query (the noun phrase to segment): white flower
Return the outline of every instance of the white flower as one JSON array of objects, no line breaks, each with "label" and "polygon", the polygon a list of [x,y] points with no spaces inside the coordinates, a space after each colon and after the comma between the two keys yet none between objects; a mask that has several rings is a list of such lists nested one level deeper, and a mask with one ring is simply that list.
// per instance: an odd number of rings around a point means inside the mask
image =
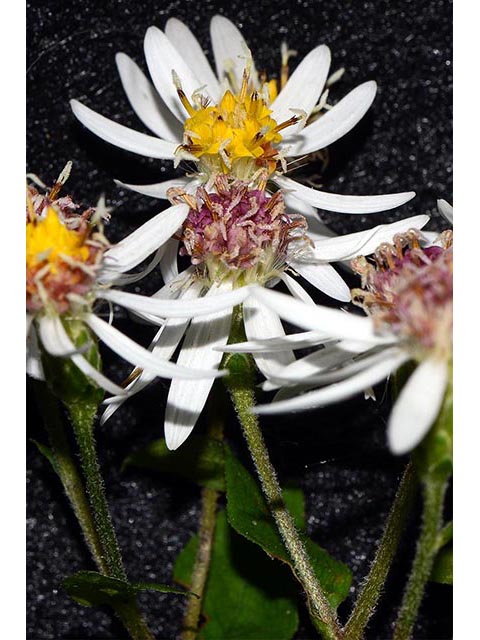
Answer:
[{"label": "white flower", "polygon": [[381,244],[375,253],[375,266],[360,257],[354,261],[354,267],[362,276],[362,289],[352,290],[353,300],[365,309],[369,317],[361,317],[355,314],[305,303],[273,291],[254,289],[254,298],[288,321],[310,331],[292,336],[281,336],[272,340],[247,342],[225,350],[232,351],[257,351],[263,349],[288,349],[323,343],[324,347],[286,366],[282,371],[270,376],[262,387],[266,390],[281,389],[271,404],[258,406],[254,411],[259,414],[271,414],[322,407],[361,392],[378,383],[410,360],[417,364],[395,403],[388,422],[388,442],[393,453],[402,454],[414,448],[428,432],[439,412],[451,373],[452,345],[453,244],[451,230],[441,234],[442,243],[421,247],[419,233],[411,231],[394,237],[393,244]]},{"label": "white flower", "polygon": [[[95,314],[93,307],[97,301],[108,301],[111,295],[120,305],[122,293],[110,288],[110,284],[126,281],[133,282],[144,274],[124,275],[125,265],[121,263],[104,265],[110,252],[108,243],[103,234],[101,218],[109,215],[101,201],[96,209],[88,209],[81,214],[77,212],[78,207],[69,196],[58,198],[58,192],[69,173],[69,164],[48,195],[42,195],[33,185],[27,188],[26,264],[27,316],[27,373],[40,380],[44,377],[38,340],[47,352],[54,356],[70,358],[77,367],[103,389],[115,395],[125,395],[126,391],[103,375],[83,355],[92,344],[86,344],[81,348],[75,347],[67,329],[78,331],[79,327],[87,327],[106,345],[130,363],[147,371],[154,377],[195,379],[212,378],[222,373],[208,368],[208,363],[199,362],[199,367],[187,367],[157,358],[148,350],[142,347]],[[157,300],[154,312],[165,318],[172,313],[187,318],[220,311],[227,306],[241,301],[248,290],[231,294],[225,299],[220,296],[193,311],[189,304],[181,301]],[[144,309],[142,296],[132,296],[127,307],[134,311]]]},{"label": "white flower", "polygon": [[307,55],[288,79],[288,51],[282,48],[281,90],[278,94],[275,79],[269,82],[257,73],[248,48],[240,32],[228,19],[217,15],[211,20],[211,38],[216,67],[215,75],[198,42],[186,25],[174,18],[167,21],[165,32],[150,26],[145,37],[145,56],[154,87],[133,60],[123,53],[117,53],[116,62],[123,86],[134,111],[156,137],[132,130],[99,114],[74,99],[71,104],[74,114],[91,131],[111,144],[140,155],[180,162],[183,158],[195,163],[198,173],[151,185],[121,185],[140,193],[157,198],[166,198],[169,187],[180,187],[190,193],[219,172],[250,182],[254,178],[262,180],[265,171],[270,183],[284,191],[287,207],[318,224],[315,208],[337,212],[363,214],[387,210],[405,203],[414,196],[413,192],[368,196],[336,195],[305,186],[285,176],[288,158],[298,158],[327,147],[351,130],[365,114],[376,95],[376,82],[368,81],[355,88],[335,105],[325,111],[325,93],[330,63],[330,51],[326,45],[319,45]]},{"label": "white flower", "polygon": [[[154,233],[149,222],[108,251],[104,262],[115,264],[116,260],[131,268],[142,260],[167,238],[162,216],[169,216],[176,207],[185,206],[184,223],[176,238],[168,240],[158,251],[166,251],[160,265],[166,285],[151,299],[124,292],[109,291],[104,294],[105,299],[135,310],[147,319],[163,314],[156,306],[168,296],[172,306],[178,303],[171,298],[176,297],[190,308],[193,319],[190,325],[187,316],[180,317],[172,307],[168,318],[158,332],[151,346],[152,352],[158,359],[167,360],[172,357],[184,337],[177,363],[187,367],[197,367],[201,363],[212,368],[219,366],[229,335],[233,307],[243,301],[245,331],[250,340],[259,340],[284,334],[279,315],[254,298],[247,298],[251,285],[273,286],[280,281],[286,285],[293,297],[313,303],[312,299],[299,283],[287,270],[301,274],[318,288],[341,300],[350,300],[349,289],[329,262],[351,259],[364,247],[370,251],[380,242],[414,225],[420,227],[428,223],[428,216],[420,216],[341,237],[321,240],[311,244],[305,234],[304,221],[301,216],[292,217],[286,213],[281,191],[271,196],[242,182],[217,175],[214,192],[199,188],[195,197],[175,190],[175,197],[190,204],[176,205],[158,216],[157,229]],[[174,449],[181,445],[191,432],[204,406],[214,381],[213,377],[202,382],[173,379],[167,401],[165,424],[165,436],[168,448]],[[280,351],[266,349],[255,355],[256,365],[267,378],[276,375],[295,360],[292,349]],[[196,317],[196,310],[220,298],[225,300],[232,295],[230,307],[216,310],[210,316]],[[140,391],[154,378],[150,373],[136,371],[127,388],[130,394]],[[182,273],[178,274],[177,255],[179,239],[183,242],[179,253],[190,256],[192,264]],[[107,420],[124,401],[125,397],[109,398],[103,420]],[[313,345],[323,341],[323,336],[314,335]]]}]

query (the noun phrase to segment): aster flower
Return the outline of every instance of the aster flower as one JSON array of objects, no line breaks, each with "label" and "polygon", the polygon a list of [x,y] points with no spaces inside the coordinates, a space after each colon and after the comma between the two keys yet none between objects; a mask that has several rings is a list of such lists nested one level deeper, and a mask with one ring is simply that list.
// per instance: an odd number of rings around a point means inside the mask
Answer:
[{"label": "aster flower", "polygon": [[[292,363],[264,383],[265,391],[282,388],[270,405],[258,405],[253,411],[260,414],[271,414],[322,407],[361,392],[384,379],[408,362],[412,362],[416,367],[401,391],[390,415],[387,432],[390,449],[397,454],[403,454],[416,446],[428,432],[441,408],[452,367],[453,279],[453,239],[451,231],[443,232],[435,245],[423,246],[420,232],[413,230],[394,236],[393,244],[383,243],[374,252],[373,263],[360,256],[353,261],[353,269],[362,276],[362,288],[352,290],[352,301],[364,309],[369,317],[361,317],[355,314],[296,301],[280,293],[257,289],[253,297],[287,320],[310,331],[301,335],[302,347],[314,331],[321,331],[331,342],[318,350]],[[270,348],[268,341],[237,344],[227,350],[254,351]],[[274,348],[279,349],[297,348],[290,336],[276,338]]]},{"label": "aster flower", "polygon": [[121,185],[138,192],[157,198],[166,198],[168,189],[175,186],[192,193],[199,184],[207,184],[219,172],[247,182],[264,180],[265,173],[272,188],[284,190],[287,207],[318,222],[315,208],[337,212],[367,214],[397,207],[413,197],[413,192],[368,196],[336,195],[305,186],[287,177],[288,158],[298,158],[323,149],[350,131],[365,114],[375,97],[377,83],[370,81],[359,85],[332,107],[325,111],[330,55],[329,47],[321,45],[312,50],[300,63],[289,78],[288,60],[291,53],[283,44],[280,86],[257,72],[249,50],[240,32],[228,19],[217,15],[211,20],[211,36],[216,68],[215,75],[198,42],[186,25],[174,18],[168,21],[164,32],[151,26],[145,35],[144,50],[153,86],[134,61],[122,53],[117,53],[116,62],[123,86],[132,107],[140,119],[157,137],[134,131],[97,113],[74,99],[71,103],[74,114],[91,131],[109,143],[131,152],[150,157],[174,161],[176,167],[183,159],[195,164],[196,171],[189,175],[153,185]]},{"label": "aster flower", "polygon": [[[305,218],[287,213],[282,192],[271,195],[244,182],[219,174],[214,181],[214,190],[198,187],[194,196],[176,187],[169,192],[174,207],[186,206],[185,218],[180,231],[169,242],[169,270],[162,261],[166,285],[155,295],[164,296],[172,290],[193,309],[223,292],[223,297],[235,295],[230,306],[208,316],[193,319],[190,325],[187,318],[168,318],[159,330],[151,345],[152,353],[161,360],[171,358],[184,337],[178,360],[180,365],[195,367],[202,363],[213,368],[220,365],[223,349],[228,341],[233,310],[242,292],[245,331],[249,339],[257,340],[285,334],[279,316],[264,305],[246,297],[251,285],[271,287],[282,280],[294,297],[314,303],[299,282],[287,272],[305,274],[308,279],[330,295],[345,300],[350,298],[348,288],[329,262],[348,259],[357,253],[360,247],[389,238],[397,231],[406,230],[413,224],[422,226],[428,222],[428,216],[421,216],[357,233],[314,243],[307,236]],[[191,432],[204,406],[214,379],[194,383],[178,379],[172,381],[166,406],[165,433],[167,445],[173,449],[181,445]],[[133,266],[145,257],[143,238],[145,243],[153,241],[149,221],[135,232],[136,240],[129,236],[110,250],[110,260],[121,254]],[[275,375],[294,360],[293,350],[256,354],[255,361],[261,372],[267,377]],[[111,291],[105,296],[109,301],[140,312],[148,319],[151,307],[156,302],[127,292]],[[127,380],[127,389],[130,394],[140,391],[152,381],[151,373],[137,369]],[[109,399],[104,421],[122,404],[125,398],[120,396]],[[179,242],[181,255],[189,257],[191,264],[179,275],[176,254]],[[312,340],[316,344],[324,338],[317,334]]]},{"label": "aster flower", "polygon": [[[151,352],[137,344],[94,312],[94,304],[120,292],[111,289],[111,284],[127,279],[134,281],[139,275],[124,275],[125,265],[118,261],[112,264],[110,246],[103,233],[102,219],[109,216],[102,200],[96,209],[90,208],[80,213],[80,207],[68,196],[59,198],[58,193],[70,172],[70,162],[51,190],[44,195],[33,185],[27,185],[26,249],[27,367],[28,374],[43,380],[43,372],[39,342],[50,355],[68,358],[86,375],[102,388],[115,395],[125,394],[125,390],[104,376],[84,355],[92,345],[93,334],[119,355],[133,365],[141,367],[154,376],[196,379],[220,375],[219,371],[204,369],[202,362],[197,369],[155,358]],[[223,309],[224,305],[231,306],[231,297],[224,301],[219,297],[204,308],[196,308],[194,313],[188,304],[180,301],[155,300],[149,308],[150,320],[161,323],[158,313],[164,317],[173,312],[177,316],[189,317]],[[75,338],[81,335],[89,339],[80,347],[75,346]],[[233,301],[241,300],[245,292],[241,291]],[[137,306],[131,300],[128,309],[136,310]],[[142,296],[136,296],[142,309]]]}]

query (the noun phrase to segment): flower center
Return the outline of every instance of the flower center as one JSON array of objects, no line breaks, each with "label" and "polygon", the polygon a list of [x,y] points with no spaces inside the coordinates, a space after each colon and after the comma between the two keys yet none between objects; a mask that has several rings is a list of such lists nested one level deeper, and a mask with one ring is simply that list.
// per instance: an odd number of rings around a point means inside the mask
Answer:
[{"label": "flower center", "polygon": [[451,355],[452,343],[453,307],[453,238],[451,230],[442,234],[442,246],[420,247],[418,231],[411,231],[405,234],[396,236],[393,245],[385,244],[378,248],[374,256],[375,265],[368,263],[365,258],[358,258],[352,262],[353,269],[362,276],[362,289],[353,289],[352,300],[371,315],[379,332],[390,331],[410,342],[414,357],[419,360],[432,353],[439,357],[448,359]]},{"label": "flower center", "polygon": [[213,282],[228,276],[240,284],[255,282],[262,284],[279,275],[285,267],[285,259],[290,243],[305,240],[306,221],[303,216],[286,214],[282,193],[278,192],[271,196],[263,190],[251,188],[248,183],[230,179],[223,175],[218,175],[214,182],[215,191],[210,193],[203,187],[198,188],[195,197],[173,190],[168,195],[175,202],[182,200],[190,205],[189,214],[183,226],[181,237],[182,245],[180,255],[189,255],[193,264],[203,268],[203,275]]},{"label": "flower center", "polygon": [[197,105],[191,105],[178,83],[178,94],[189,115],[184,126],[184,143],[179,147],[177,154],[180,159],[183,155],[200,161],[200,165],[210,174],[220,173],[233,175],[240,179],[247,180],[259,169],[266,169],[269,175],[273,173],[280,159],[279,150],[275,147],[282,139],[281,131],[299,121],[299,116],[294,116],[285,122],[278,124],[271,116],[272,112],[267,105],[276,94],[276,87],[272,82],[263,84],[268,96],[265,100],[250,82],[248,72],[244,71],[242,87],[238,93],[227,90],[218,104],[210,104],[206,98],[200,98]]},{"label": "flower center", "polygon": [[[42,216],[37,213],[29,190],[27,204],[28,210],[26,232],[26,273],[27,307],[28,311],[37,311],[47,306],[53,306],[61,314],[70,308],[72,293],[82,297],[90,290],[95,280],[96,271],[106,247],[106,241],[98,234],[92,234],[93,228],[87,221],[87,216],[70,213],[70,217],[65,219],[55,201],[42,204]],[[88,216],[95,210],[91,209],[85,212]]]}]

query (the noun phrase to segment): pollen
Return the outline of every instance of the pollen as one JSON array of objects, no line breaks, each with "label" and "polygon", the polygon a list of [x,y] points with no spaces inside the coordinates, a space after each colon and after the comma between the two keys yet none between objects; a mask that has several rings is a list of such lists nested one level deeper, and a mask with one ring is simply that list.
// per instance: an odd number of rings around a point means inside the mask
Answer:
[{"label": "pollen", "polygon": [[232,175],[239,179],[248,179],[252,173],[265,168],[269,174],[273,173],[280,157],[276,148],[282,139],[281,131],[299,121],[299,116],[294,116],[287,121],[279,124],[272,117],[272,111],[268,105],[277,95],[276,81],[264,82],[262,94],[250,83],[248,71],[245,71],[241,88],[237,93],[230,89],[226,91],[218,104],[211,104],[202,98],[196,108],[188,100],[179,86],[178,94],[189,115],[184,124],[184,142],[179,149],[179,155],[183,152],[199,160],[211,174],[220,173]]}]

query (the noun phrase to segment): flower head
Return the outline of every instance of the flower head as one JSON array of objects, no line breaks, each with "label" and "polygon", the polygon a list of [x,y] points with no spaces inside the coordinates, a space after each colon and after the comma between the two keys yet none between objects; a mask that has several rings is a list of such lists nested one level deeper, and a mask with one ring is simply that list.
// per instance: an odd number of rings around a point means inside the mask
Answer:
[{"label": "flower head", "polygon": [[[283,175],[289,170],[288,159],[302,157],[325,148],[350,131],[366,113],[375,98],[376,82],[367,81],[357,87],[329,109],[325,111],[330,55],[329,48],[321,44],[309,52],[290,76],[288,61],[291,52],[282,46],[282,64],[279,84],[258,73],[247,45],[238,29],[226,18],[216,15],[211,21],[211,36],[216,68],[214,73],[199,43],[186,25],[174,18],[168,20],[164,32],[155,27],[147,29],[144,45],[148,68],[153,81],[153,86],[134,61],[122,53],[117,54],[117,66],[124,89],[135,112],[156,137],[132,130],[99,114],[74,99],[71,104],[74,114],[85,126],[109,143],[140,155],[171,160],[177,165],[182,159],[189,160],[189,175],[153,185],[122,185],[135,191],[158,198],[166,198],[169,187],[179,186],[191,192],[200,184],[208,186],[211,179],[218,174],[227,174],[247,182],[262,181],[266,172],[270,183],[285,190],[291,205],[301,205],[315,216],[314,207],[330,211],[365,214],[397,207],[413,197],[412,192],[373,196],[353,196],[335,195],[305,186]],[[197,172],[190,172],[193,161]]]},{"label": "flower head", "polygon": [[[281,389],[272,404],[256,407],[255,412],[270,414],[325,406],[363,391],[380,382],[408,362],[416,365],[394,405],[388,424],[388,442],[393,453],[402,454],[419,444],[434,422],[440,410],[451,375],[452,347],[453,245],[451,231],[444,232],[433,245],[427,244],[418,231],[412,229],[394,236],[392,242],[382,243],[374,252],[371,263],[364,257],[357,257],[353,263],[355,270],[362,275],[362,288],[352,290],[352,299],[366,311],[367,317],[293,300],[283,294],[257,289],[253,296],[285,319],[310,331],[296,336],[277,336],[274,341],[276,349],[288,349],[323,343],[316,351],[293,362],[269,377],[263,386],[265,390]],[[235,350],[253,351],[268,347],[267,342],[251,341],[236,346]],[[366,255],[370,253],[367,242],[364,246]]]},{"label": "flower head", "polygon": [[393,333],[409,347],[414,358],[419,361],[431,355],[448,360],[451,353],[453,317],[453,237],[451,232],[442,233],[440,245],[421,247],[419,232],[396,235],[394,244],[386,243],[378,248],[374,255],[374,265],[362,257],[352,262],[353,269],[362,276],[362,288],[352,290],[352,301],[362,307],[372,318],[376,331],[380,334]]},{"label": "flower head", "polygon": [[94,285],[98,271],[101,265],[103,254],[108,245],[103,233],[92,221],[95,210],[89,209],[82,215],[63,216],[61,209],[54,202],[47,204],[41,216],[35,212],[30,193],[26,193],[32,213],[27,217],[26,238],[26,289],[27,297],[26,306],[28,312],[36,312],[51,305],[59,314],[69,310],[74,300],[87,295]]},{"label": "flower head", "polygon": [[302,215],[287,215],[282,192],[270,195],[264,190],[249,187],[248,183],[218,175],[214,181],[215,191],[208,192],[203,186],[198,188],[194,197],[173,188],[169,193],[173,202],[184,201],[189,205],[189,211],[182,229],[180,255],[190,255],[193,265],[203,267],[205,278],[212,283],[226,277],[232,278],[238,284],[258,283],[263,285],[279,275],[285,267],[290,245],[303,240],[308,243],[305,233],[308,224]]},{"label": "flower head", "polygon": [[[98,301],[107,300],[112,285],[126,280],[132,282],[144,274],[124,276],[124,265],[109,261],[110,246],[103,233],[101,218],[109,216],[101,199],[96,209],[90,208],[82,213],[70,197],[58,198],[58,192],[69,173],[65,169],[54,187],[42,196],[33,185],[27,188],[26,266],[27,318],[27,371],[35,377],[43,379],[42,351],[55,357],[69,358],[83,374],[100,387],[116,395],[125,395],[124,389],[104,376],[97,368],[98,358],[93,352],[94,360],[84,355],[94,347],[94,335],[130,363],[143,368],[154,376],[198,378],[219,376],[219,371],[188,368],[169,362],[156,360],[150,352],[131,340],[94,312],[94,306]],[[188,305],[177,305],[176,310],[162,303],[152,310],[151,319],[156,311],[166,317],[171,312],[189,317],[194,314],[201,314],[202,310],[192,311]],[[138,302],[129,304],[135,310],[142,306],[143,296],[137,296]],[[164,322],[158,316],[157,323]]]}]

